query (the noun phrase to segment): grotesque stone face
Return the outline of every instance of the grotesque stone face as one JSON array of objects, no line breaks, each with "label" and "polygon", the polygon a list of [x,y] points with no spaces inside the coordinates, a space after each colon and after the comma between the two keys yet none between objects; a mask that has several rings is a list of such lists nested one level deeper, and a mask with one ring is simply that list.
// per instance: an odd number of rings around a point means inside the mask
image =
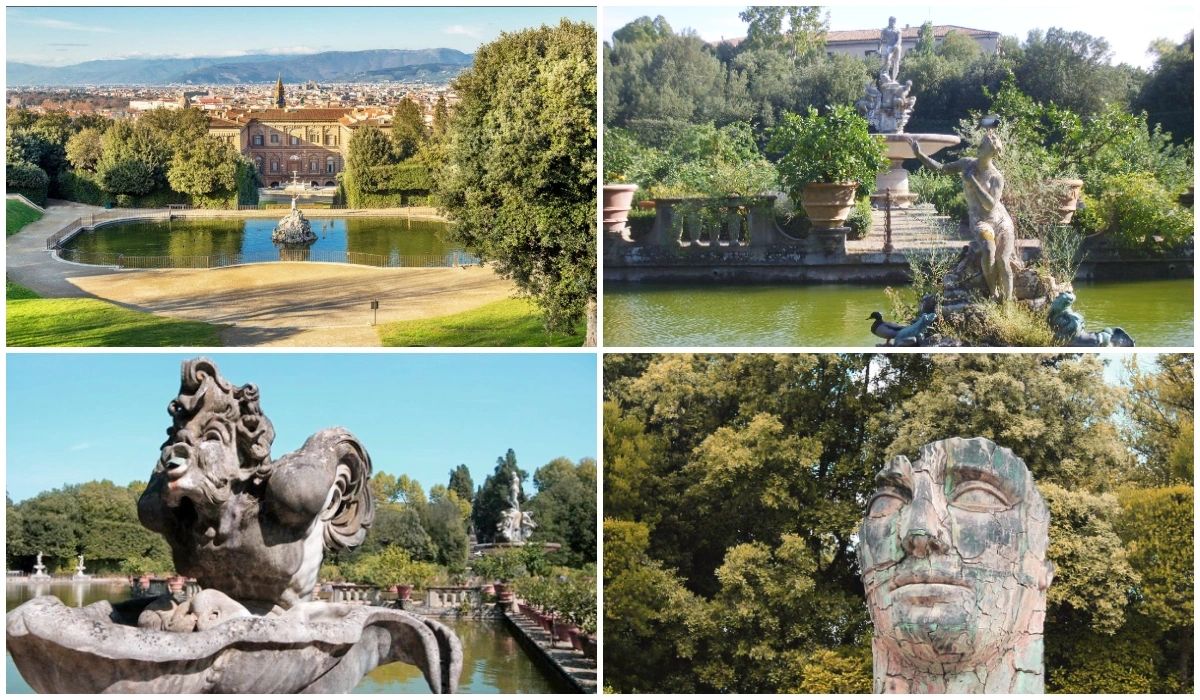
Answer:
[{"label": "grotesque stone face", "polygon": [[925,445],[916,463],[902,456],[890,460],[879,473],[861,528],[860,560],[866,594],[875,628],[877,690],[888,690],[886,677],[881,688],[880,653],[887,657],[885,675],[905,676],[899,665],[915,675],[945,676],[959,671],[987,667],[1036,639],[1040,674],[1040,644],[1046,592],[1054,566],[1045,560],[1049,514],[1025,464],[1008,450],[982,438],[954,438]]},{"label": "grotesque stone face", "polygon": [[165,480],[163,499],[168,507],[176,508],[186,497],[200,511],[212,515],[231,497],[233,483],[249,479],[268,457],[274,435],[273,427],[258,407],[258,388],[253,385],[235,387],[220,377],[214,365],[209,360],[200,359],[184,363],[179,395],[167,407],[173,421],[154,473]]}]

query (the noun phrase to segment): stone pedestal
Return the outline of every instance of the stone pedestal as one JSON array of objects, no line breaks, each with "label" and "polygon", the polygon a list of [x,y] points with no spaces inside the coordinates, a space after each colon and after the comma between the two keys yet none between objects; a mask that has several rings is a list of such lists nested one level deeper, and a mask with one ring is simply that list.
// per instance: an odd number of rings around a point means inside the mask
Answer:
[{"label": "stone pedestal", "polygon": [[839,228],[811,229],[809,235],[815,250],[822,253],[834,255],[846,255],[846,244],[847,236],[851,229],[847,227],[837,227]]}]

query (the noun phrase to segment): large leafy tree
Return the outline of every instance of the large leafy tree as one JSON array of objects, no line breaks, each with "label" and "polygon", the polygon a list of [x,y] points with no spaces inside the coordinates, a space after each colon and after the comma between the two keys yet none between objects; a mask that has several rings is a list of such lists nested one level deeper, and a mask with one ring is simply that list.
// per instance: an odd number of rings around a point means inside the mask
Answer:
[{"label": "large leafy tree", "polygon": [[445,139],[444,162],[435,175],[435,195],[454,222],[451,235],[514,281],[540,307],[548,328],[565,329],[586,318],[588,344],[595,344],[596,246],[596,113],[595,28],[589,24],[564,21],[558,25],[508,34],[478,50],[473,67],[456,78],[454,88],[461,98]]},{"label": "large leafy tree", "polygon": [[392,138],[396,155],[399,160],[404,160],[415,155],[428,138],[428,130],[425,124],[421,107],[414,101],[408,98],[404,98],[398,103],[393,112],[392,131]]},{"label": "large leafy tree", "polygon": [[749,6],[738,15],[740,19],[749,25],[745,42],[747,48],[764,48],[785,53],[793,61],[811,60],[822,52],[828,27],[828,12],[820,6]]},{"label": "large leafy tree", "polygon": [[182,145],[176,149],[167,173],[167,181],[175,191],[192,195],[204,196],[227,195],[237,191],[238,164],[241,156],[224,140],[206,134],[186,145]]},{"label": "large leafy tree", "polygon": [[557,542],[563,545],[563,562],[574,567],[595,562],[597,553],[596,538],[596,494],[597,488],[595,460],[585,459],[576,464],[569,459],[560,457],[534,471],[533,481],[538,493],[528,502],[539,528],[534,531],[533,540]]}]

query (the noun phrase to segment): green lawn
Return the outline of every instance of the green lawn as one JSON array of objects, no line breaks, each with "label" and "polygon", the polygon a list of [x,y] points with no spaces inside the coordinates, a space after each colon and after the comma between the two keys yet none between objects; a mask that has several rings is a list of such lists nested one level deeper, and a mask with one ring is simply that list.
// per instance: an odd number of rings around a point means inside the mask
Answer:
[{"label": "green lawn", "polygon": [[42,218],[42,213],[30,207],[18,200],[10,199],[6,199],[6,237],[14,234],[20,230],[25,226]]},{"label": "green lawn", "polygon": [[7,345],[12,346],[111,346],[134,347],[219,346],[219,327],[201,322],[181,321],[130,310],[96,299],[70,298],[41,298],[31,290],[6,281],[7,315]]},{"label": "green lawn", "polygon": [[434,318],[381,324],[378,329],[383,346],[490,347],[577,347],[582,345],[586,329],[582,322],[569,334],[550,334],[545,331],[540,314],[531,302],[519,298],[490,303],[470,311]]}]

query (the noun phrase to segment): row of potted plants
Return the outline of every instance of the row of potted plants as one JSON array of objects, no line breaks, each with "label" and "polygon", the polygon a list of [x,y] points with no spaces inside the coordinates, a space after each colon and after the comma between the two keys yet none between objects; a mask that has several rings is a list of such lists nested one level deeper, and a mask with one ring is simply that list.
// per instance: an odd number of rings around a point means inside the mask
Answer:
[{"label": "row of potted plants", "polygon": [[[784,113],[779,123],[768,131],[766,151],[778,159],[775,164],[780,184],[792,201],[800,201],[814,229],[829,229],[841,227],[855,204],[855,192],[863,185],[872,186],[875,176],[888,167],[887,149],[884,140],[878,135],[869,133],[868,123],[849,106],[832,106],[822,114],[810,107],[805,114]],[[630,183],[611,183],[604,186],[604,219],[606,232],[620,232],[626,225],[637,185]],[[1069,223],[1078,203],[1083,182],[1075,179],[1058,179],[1050,184],[1061,191],[1055,204],[1061,225]]]},{"label": "row of potted plants", "polygon": [[596,593],[594,577],[579,573],[549,577],[528,577],[517,581],[518,606],[522,614],[540,626],[551,636],[552,642],[569,642],[573,648],[592,659],[596,659]]}]

